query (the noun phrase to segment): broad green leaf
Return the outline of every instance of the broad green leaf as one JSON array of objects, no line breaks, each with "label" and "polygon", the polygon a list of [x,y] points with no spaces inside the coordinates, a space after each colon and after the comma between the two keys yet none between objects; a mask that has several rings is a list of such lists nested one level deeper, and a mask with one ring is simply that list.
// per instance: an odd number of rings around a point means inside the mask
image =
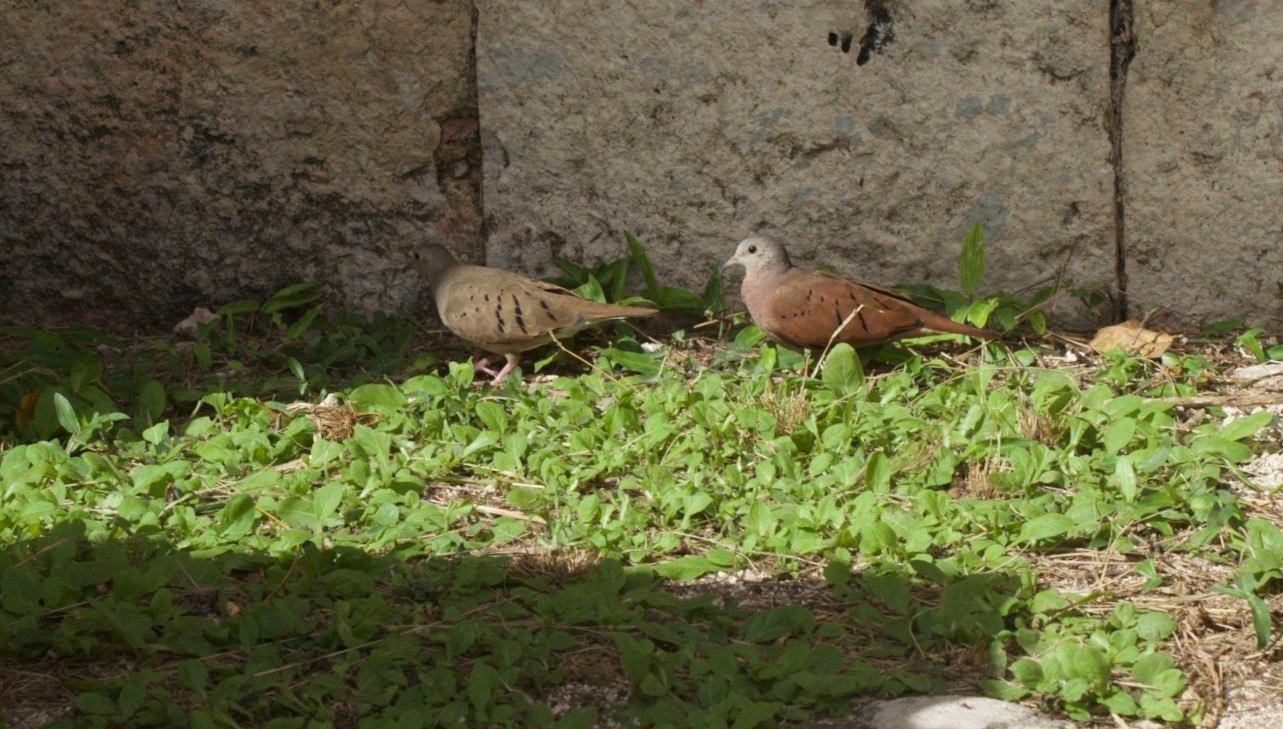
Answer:
[{"label": "broad green leaf", "polygon": [[70,434],[76,434],[79,430],[79,426],[74,409],[67,398],[61,393],[55,392],[53,396],[56,412],[57,420],[61,427]]},{"label": "broad green leaf", "polygon": [[1273,415],[1267,410],[1261,410],[1248,416],[1235,419],[1223,427],[1218,434],[1220,438],[1232,441],[1239,441],[1252,436],[1272,421]]},{"label": "broad green leaf", "polygon": [[1044,678],[1044,672],[1042,667],[1037,660],[1029,658],[1022,658],[1011,665],[1011,671],[1014,677],[1023,685],[1030,688],[1037,688]]},{"label": "broad green leaf", "polygon": [[1062,535],[1071,531],[1076,527],[1075,522],[1065,514],[1052,513],[1040,516],[1026,522],[1021,526],[1020,539],[1024,542],[1034,542]]},{"label": "broad green leaf", "polygon": [[143,431],[142,436],[145,441],[154,445],[160,445],[168,435],[169,427],[169,421],[165,420],[157,423]]},{"label": "broad green leaf", "polygon": [[147,689],[146,684],[140,677],[134,677],[126,681],[121,689],[118,699],[120,712],[127,717],[131,715],[141,708],[147,696]]},{"label": "broad green leaf", "polygon": [[1108,694],[1100,698],[1100,703],[1111,712],[1123,716],[1134,716],[1139,710],[1135,700],[1125,691],[1121,689],[1117,689],[1112,693]]},{"label": "broad green leaf", "polygon": [[745,622],[743,630],[744,640],[753,643],[765,643],[775,641],[783,637],[808,633],[815,625],[816,620],[814,614],[802,605],[790,605],[756,613]]},{"label": "broad green leaf", "polygon": [[1118,453],[1130,442],[1136,431],[1136,421],[1131,418],[1121,418],[1111,423],[1104,433],[1103,441],[1106,451],[1112,454]]},{"label": "broad green leaf", "polygon": [[114,714],[116,710],[116,705],[111,699],[101,694],[93,693],[81,693],[76,696],[75,705],[79,710],[88,714],[105,715]]},{"label": "broad green leaf", "polygon": [[1139,617],[1136,624],[1137,633],[1142,640],[1153,641],[1163,640],[1169,636],[1175,631],[1177,626],[1175,621],[1170,615],[1160,612],[1147,612]]},{"label": "broad green leaf", "polygon": [[869,455],[865,465],[865,486],[871,491],[878,493],[886,491],[890,487],[891,467],[890,461],[883,452],[878,451]]},{"label": "broad green leaf", "polygon": [[316,490],[313,496],[313,509],[318,533],[323,529],[326,521],[336,512],[341,501],[345,489],[343,483],[336,481],[330,481]]},{"label": "broad green leaf", "polygon": [[1138,493],[1137,478],[1131,463],[1130,456],[1124,455],[1117,458],[1115,474],[1121,492],[1125,500],[1130,503],[1135,501]]},{"label": "broad green leaf", "polygon": [[680,581],[691,580],[711,572],[716,572],[721,569],[710,562],[706,557],[699,555],[688,555],[679,558],[655,564],[650,566],[654,573],[665,578]]},{"label": "broad green leaf", "polygon": [[164,386],[155,379],[147,379],[141,387],[138,398],[138,414],[148,423],[154,423],[160,418],[166,406],[166,398]]},{"label": "broad green leaf", "polygon": [[863,386],[863,372],[860,361],[854,349],[848,343],[841,342],[833,346],[826,357],[823,367],[822,379],[825,385],[838,397],[844,397],[857,391]]},{"label": "broad green leaf", "polygon": [[398,388],[392,385],[384,383],[371,383],[357,387],[347,394],[347,400],[357,411],[372,411],[386,414],[399,411],[408,403],[404,393]]},{"label": "broad green leaf", "polygon": [[606,360],[626,369],[646,377],[655,377],[661,369],[662,361],[649,354],[638,352],[633,352],[612,347],[601,350],[601,354]]},{"label": "broad green leaf", "polygon": [[238,493],[230,498],[219,512],[218,521],[222,537],[228,541],[234,541],[246,535],[256,522],[259,516],[253,497],[246,493]]},{"label": "broad green leaf", "polygon": [[589,275],[587,281],[581,285],[573,289],[574,293],[583,298],[600,303],[606,303],[606,296],[600,283],[596,277]]}]

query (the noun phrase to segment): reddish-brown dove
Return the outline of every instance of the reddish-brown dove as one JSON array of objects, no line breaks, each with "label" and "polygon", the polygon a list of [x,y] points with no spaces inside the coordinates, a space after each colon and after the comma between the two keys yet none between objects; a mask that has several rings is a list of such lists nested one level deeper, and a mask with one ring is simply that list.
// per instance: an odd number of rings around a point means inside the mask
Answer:
[{"label": "reddish-brown dove", "polygon": [[[414,254],[416,269],[432,290],[440,318],[454,334],[489,354],[474,363],[474,370],[493,376],[491,384],[497,386],[518,363],[520,353],[550,342],[567,338],[588,327],[610,320],[655,315],[656,309],[605,304],[586,300],[561,287],[497,268],[459,264],[445,247],[433,244]],[[506,358],[506,365],[497,372],[490,367],[501,356]]]},{"label": "reddish-brown dove", "polygon": [[957,333],[988,340],[997,338],[996,333],[952,321],[883,288],[834,275],[793,266],[783,245],[771,238],[756,235],[740,242],[733,257],[724,264],[722,268],[735,264],[743,265],[746,271],[740,293],[753,320],[767,337],[791,349],[821,349],[841,341],[859,348],[895,339],[934,333]]}]

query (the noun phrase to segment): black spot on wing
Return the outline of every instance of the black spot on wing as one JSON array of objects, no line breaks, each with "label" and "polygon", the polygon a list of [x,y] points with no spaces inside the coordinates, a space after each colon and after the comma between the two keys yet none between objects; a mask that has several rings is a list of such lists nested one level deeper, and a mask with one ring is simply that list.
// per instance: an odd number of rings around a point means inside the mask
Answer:
[{"label": "black spot on wing", "polygon": [[527,329],[524,323],[523,315],[523,311],[519,300],[515,293],[512,296],[515,312],[516,324],[523,334],[527,334]]}]

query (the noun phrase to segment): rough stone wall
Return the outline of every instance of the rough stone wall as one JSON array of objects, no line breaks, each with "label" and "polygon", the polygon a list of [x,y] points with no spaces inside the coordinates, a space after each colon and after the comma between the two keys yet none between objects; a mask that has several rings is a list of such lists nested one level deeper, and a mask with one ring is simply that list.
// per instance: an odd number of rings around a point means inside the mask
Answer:
[{"label": "rough stone wall", "polygon": [[1129,69],[1123,113],[1126,232],[1126,273],[1133,312],[1142,313],[1155,308],[1183,321],[1240,317],[1278,329],[1283,321],[1283,0],[1221,0],[1193,3],[1152,0],[1135,0],[1136,54]]},{"label": "rough stone wall", "polygon": [[827,0],[728,2],[583,3],[576,0],[480,0],[477,48],[478,89],[483,132],[488,259],[494,264],[540,271],[552,253],[574,259],[618,256],[626,228],[646,243],[665,278],[698,287],[738,241],[754,231],[782,237],[799,263],[832,265],[842,272],[884,282],[930,282],[957,288],[957,253],[965,230],[975,221],[985,222],[990,267],[984,287],[1017,290],[1054,275],[1068,260],[1066,274],[1080,284],[1111,284],[1114,270],[1113,170],[1106,121],[1110,108],[1109,5],[1101,0],[846,2]]},{"label": "rough stone wall", "polygon": [[247,3],[161,2],[157,0],[99,0],[95,2],[6,2],[0,23],[0,319],[89,321],[114,326],[171,324],[193,306],[263,296],[288,283],[312,279],[327,283],[333,300],[367,309],[405,307],[418,292],[414,276],[401,274],[404,250],[430,236],[463,249],[479,250],[480,163],[472,62],[472,7],[466,0],[408,3],[287,0]]}]

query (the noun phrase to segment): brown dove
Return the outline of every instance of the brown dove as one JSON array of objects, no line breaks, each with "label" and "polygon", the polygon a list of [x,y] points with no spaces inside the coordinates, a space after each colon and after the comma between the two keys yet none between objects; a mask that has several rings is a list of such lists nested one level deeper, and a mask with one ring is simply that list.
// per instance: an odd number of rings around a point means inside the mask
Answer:
[{"label": "brown dove", "polygon": [[753,320],[769,338],[791,349],[820,349],[841,342],[860,348],[899,338],[936,333],[958,333],[988,340],[997,338],[996,333],[952,321],[883,288],[847,279],[836,275],[793,266],[783,245],[770,237],[754,236],[740,242],[733,257],[722,266],[743,265],[746,271],[741,288],[741,295]]},{"label": "brown dove", "polygon": [[[488,354],[474,364],[474,370],[493,376],[491,384],[497,386],[517,364],[520,353],[550,342],[554,338],[565,339],[586,328],[610,320],[655,315],[656,309],[605,304],[586,300],[559,286],[531,279],[513,272],[489,267],[459,264],[446,248],[433,244],[414,254],[415,264],[420,276],[432,290],[440,318],[453,333]],[[501,356],[506,358],[506,365],[497,372],[490,367]]]}]

